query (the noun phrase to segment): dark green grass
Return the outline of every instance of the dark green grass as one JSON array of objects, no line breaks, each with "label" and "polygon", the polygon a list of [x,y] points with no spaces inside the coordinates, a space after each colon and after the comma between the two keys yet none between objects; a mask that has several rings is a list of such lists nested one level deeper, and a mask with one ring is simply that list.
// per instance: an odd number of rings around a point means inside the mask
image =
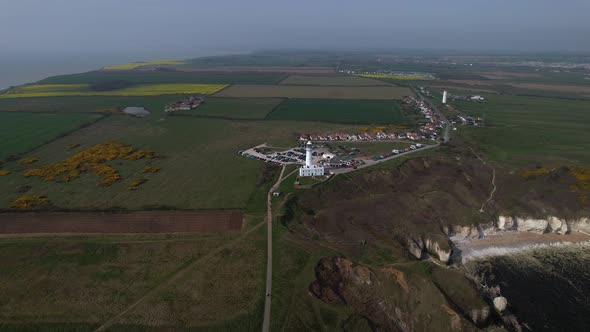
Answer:
[{"label": "dark green grass", "polygon": [[208,98],[205,104],[191,111],[182,111],[177,114],[204,116],[218,117],[230,119],[264,119],[269,112],[270,112],[283,101],[283,99],[275,98]]},{"label": "dark green grass", "polygon": [[471,127],[462,127],[460,133],[468,142],[478,146],[491,158],[497,161],[506,162],[521,165],[539,165],[590,164],[590,137],[589,133],[590,113],[590,102],[570,100],[535,97],[486,95],[486,103],[458,102],[451,102],[456,108],[470,115],[485,117],[490,127],[485,128]]},{"label": "dark green grass", "polygon": [[[150,208],[205,209],[228,208],[246,208],[257,183],[265,163],[237,155],[239,151],[268,141],[279,146],[291,146],[296,144],[300,132],[352,131],[337,125],[305,122],[256,121],[236,121],[182,116],[150,116],[143,118],[119,115],[110,117],[45,145],[26,157],[38,157],[40,165],[63,160],[76,152],[99,143],[114,141],[132,145],[137,148],[154,151],[162,157],[153,161],[128,161],[116,160],[111,163],[120,173],[123,179],[109,187],[97,185],[100,178],[91,174],[85,174],[70,182],[48,182],[35,177],[25,178],[22,173],[28,168],[12,161],[2,166],[13,173],[0,178],[0,209],[10,207],[16,198],[23,195],[19,188],[32,187],[26,195],[46,195],[55,207],[65,209],[78,209],[107,210],[120,207],[134,210]],[[148,181],[135,191],[130,191],[126,188],[138,177],[145,177]],[[160,172],[153,174],[141,174],[143,167],[150,163],[161,168]],[[76,150],[67,150],[71,144],[81,144]]]},{"label": "dark green grass", "polygon": [[183,95],[169,95],[167,96],[141,97],[95,96],[58,97],[23,98],[5,99],[0,99],[0,111],[50,112],[74,112],[78,113],[87,112],[94,112],[114,108],[120,108],[128,106],[142,106],[154,113],[163,113],[165,105],[174,101],[186,97]]},{"label": "dark green grass", "polygon": [[370,123],[387,124],[412,124],[411,120],[402,116],[400,109],[400,105],[395,101],[379,100],[342,100],[320,99],[289,99],[283,103],[274,111],[269,115],[268,119],[279,120],[312,121],[364,124]]},{"label": "dark green grass", "polygon": [[125,81],[133,83],[186,83],[231,84],[276,84],[286,77],[287,75],[271,73],[202,73],[180,72],[168,71],[146,72],[136,72],[128,71],[124,72],[112,71],[92,71],[90,72],[76,74],[55,76],[44,79],[37,83],[44,84],[91,84],[108,82],[113,81]]},{"label": "dark green grass", "polygon": [[21,113],[14,113],[0,112],[0,162],[13,155],[24,153],[61,135],[65,134],[82,126],[97,120],[101,115],[87,114],[43,114]]}]

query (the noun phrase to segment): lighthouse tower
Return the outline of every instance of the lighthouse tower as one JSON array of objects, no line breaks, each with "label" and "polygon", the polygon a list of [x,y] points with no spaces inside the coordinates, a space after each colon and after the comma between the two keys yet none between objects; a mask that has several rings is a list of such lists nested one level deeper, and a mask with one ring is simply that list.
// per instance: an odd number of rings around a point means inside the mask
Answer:
[{"label": "lighthouse tower", "polygon": [[305,161],[305,165],[299,169],[299,177],[321,176],[325,175],[324,174],[324,167],[313,164],[312,157],[312,142],[308,141],[305,148],[306,152]]},{"label": "lighthouse tower", "polygon": [[305,166],[307,167],[311,167],[312,165],[312,145],[311,141],[307,141],[309,142],[306,145],[306,151]]},{"label": "lighthouse tower", "polygon": [[447,91],[443,91],[442,102],[444,104],[448,103],[447,102]]}]

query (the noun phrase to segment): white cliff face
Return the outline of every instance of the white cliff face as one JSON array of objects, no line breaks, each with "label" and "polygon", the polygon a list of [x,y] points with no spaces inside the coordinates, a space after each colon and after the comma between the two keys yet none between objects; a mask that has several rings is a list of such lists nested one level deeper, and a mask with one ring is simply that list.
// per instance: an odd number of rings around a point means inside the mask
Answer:
[{"label": "white cliff face", "polygon": [[517,217],[515,218],[516,224],[516,229],[519,231],[530,232],[542,234],[547,230],[548,222],[547,220],[543,219],[523,218]]},{"label": "white cliff face", "polygon": [[425,239],[420,238],[416,239],[408,239],[408,249],[411,254],[417,259],[421,259],[424,251],[428,252],[437,258],[444,263],[448,263],[450,259],[451,254],[451,250],[446,250],[442,249],[439,243],[435,241],[428,238]]},{"label": "white cliff face", "polygon": [[[576,232],[580,231],[590,233],[590,219],[585,217],[577,219],[568,220],[554,216],[547,216],[546,219],[539,219],[523,217],[499,216],[496,225],[496,230],[515,230],[527,232],[542,233],[548,233],[567,234],[571,232]],[[484,233],[488,234],[484,228]]]},{"label": "white cliff face", "polygon": [[574,232],[581,232],[590,233],[590,218],[583,217],[583,218],[576,219],[568,221],[567,222],[567,227],[569,231]]},{"label": "white cliff face", "polygon": [[566,234],[568,230],[568,227],[566,222],[565,219],[561,219],[557,217],[553,216],[549,216],[551,217],[548,217],[548,226],[547,230],[548,232],[552,232],[560,234]]},{"label": "white cliff face", "polygon": [[500,230],[510,230],[514,229],[514,221],[512,217],[506,216],[499,216],[498,219],[497,224],[497,228]]},{"label": "white cliff face", "polygon": [[477,239],[483,236],[482,235],[477,225],[472,225],[468,226],[452,226],[449,228],[443,228],[448,237],[456,237],[460,239]]},{"label": "white cliff face", "polygon": [[425,242],[425,248],[428,252],[437,256],[440,261],[444,263],[448,263],[451,255],[451,250],[445,250],[441,249],[439,243],[430,239],[426,239]]}]

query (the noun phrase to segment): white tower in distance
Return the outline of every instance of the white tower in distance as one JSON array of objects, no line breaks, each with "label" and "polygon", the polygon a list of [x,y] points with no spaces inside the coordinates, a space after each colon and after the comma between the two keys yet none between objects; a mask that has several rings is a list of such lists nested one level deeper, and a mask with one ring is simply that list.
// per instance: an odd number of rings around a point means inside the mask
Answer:
[{"label": "white tower in distance", "polygon": [[299,169],[299,177],[321,176],[325,175],[324,174],[324,167],[316,165],[313,165],[312,158],[312,142],[308,141],[305,148],[306,152],[305,161],[305,165]]},{"label": "white tower in distance", "polygon": [[442,103],[445,104],[447,103],[447,91],[443,91]]},{"label": "white tower in distance", "polygon": [[312,143],[313,142],[309,141],[308,142],[306,145],[306,151],[305,166],[307,167],[311,167],[312,165]]}]

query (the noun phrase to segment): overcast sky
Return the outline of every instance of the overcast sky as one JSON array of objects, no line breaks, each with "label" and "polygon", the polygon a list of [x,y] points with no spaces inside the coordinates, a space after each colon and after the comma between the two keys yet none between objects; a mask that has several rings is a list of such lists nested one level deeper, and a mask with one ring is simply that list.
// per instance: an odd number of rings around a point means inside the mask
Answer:
[{"label": "overcast sky", "polygon": [[394,49],[431,49],[549,51],[590,51],[590,0],[449,0],[395,1],[301,0],[293,1],[271,0],[203,0],[0,0],[0,52],[13,53],[139,54],[156,57],[189,57],[221,52],[249,51],[264,48],[281,49],[285,48]]}]

